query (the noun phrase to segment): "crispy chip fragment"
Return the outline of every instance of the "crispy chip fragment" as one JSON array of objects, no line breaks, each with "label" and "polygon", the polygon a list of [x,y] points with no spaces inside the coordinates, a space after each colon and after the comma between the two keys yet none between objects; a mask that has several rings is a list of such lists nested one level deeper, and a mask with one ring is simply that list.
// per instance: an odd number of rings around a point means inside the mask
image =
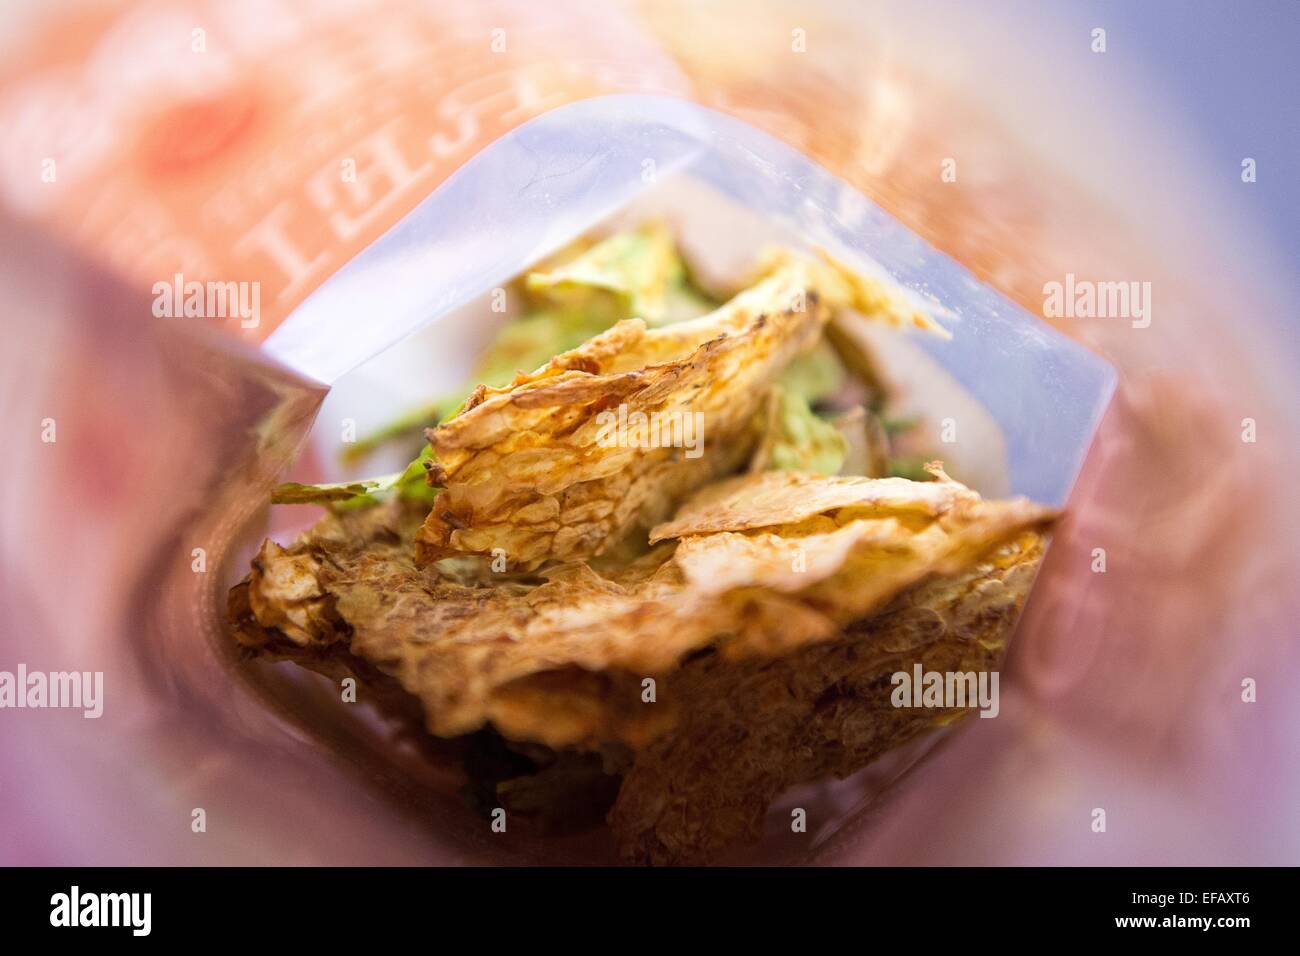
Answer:
[{"label": "crispy chip fragment", "polygon": [[928,470],[940,481],[920,482],[899,478],[874,479],[854,476],[833,477],[789,471],[774,471],[742,476],[710,485],[684,504],[673,520],[655,527],[649,536],[652,543],[688,535],[796,524],[813,516],[845,508],[886,514],[890,512],[912,512],[932,518],[941,516],[960,504],[980,501],[979,494],[949,478],[936,462]]},{"label": "crispy chip fragment", "polygon": [[[642,318],[652,325],[663,324],[670,311],[670,291],[685,283],[686,271],[671,230],[664,221],[650,221],[635,229],[617,233],[598,242],[562,263],[545,265],[528,273],[523,280],[526,291],[534,298],[587,312],[620,314],[624,317]],[[611,299],[612,303],[601,304],[601,297]]]},{"label": "crispy chip fragment", "polygon": [[[849,304],[856,291],[850,282],[825,263],[787,255],[755,285],[709,315],[651,330],[636,320],[625,321],[504,388],[479,388],[461,413],[428,433],[439,463],[429,481],[443,488],[417,539],[417,555],[423,563],[454,554],[489,554],[500,548],[515,568],[533,568],[548,560],[574,560],[599,554],[633,530],[660,522],[680,496],[739,466],[754,442],[751,422],[769,384],[796,355],[813,346],[834,307]],[[628,423],[643,429],[629,436]]]}]

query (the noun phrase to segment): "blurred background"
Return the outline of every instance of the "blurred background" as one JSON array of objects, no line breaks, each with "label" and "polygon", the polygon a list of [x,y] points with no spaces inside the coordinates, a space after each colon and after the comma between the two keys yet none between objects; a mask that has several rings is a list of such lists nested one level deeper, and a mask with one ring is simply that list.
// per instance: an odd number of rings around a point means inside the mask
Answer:
[{"label": "blurred background", "polygon": [[[304,730],[231,660],[220,632],[223,559],[265,529],[264,490],[293,459],[323,390],[258,361],[256,346],[303,298],[497,136],[548,109],[603,92],[651,92],[683,97],[737,116],[799,148],[1031,313],[1044,315],[1044,284],[1077,278],[1152,283],[1150,326],[1114,319],[1044,318],[1115,364],[1121,382],[1021,624],[1004,682],[1001,719],[969,722],[879,799],[851,808],[804,858],[828,863],[1293,863],[1300,859],[1297,610],[1300,497],[1294,493],[1300,268],[1300,84],[1292,62],[1300,31],[1296,2],[800,2],[430,3],[404,2],[5,2],[0,38],[0,260],[5,480],[0,488],[0,669],[103,670],[106,711],[98,721],[67,711],[0,711],[0,863],[347,863],[490,862],[514,857],[458,830],[395,765],[370,758],[364,731],[340,723]],[[152,283],[175,273],[261,282],[259,326],[159,322],[151,316]],[[337,189],[339,161],[355,156],[363,174],[355,189]],[[207,810],[207,832],[190,829],[195,807]],[[1095,808],[1106,809],[1107,832],[1092,830]],[[47,418],[57,423],[57,441],[41,441]]]}]

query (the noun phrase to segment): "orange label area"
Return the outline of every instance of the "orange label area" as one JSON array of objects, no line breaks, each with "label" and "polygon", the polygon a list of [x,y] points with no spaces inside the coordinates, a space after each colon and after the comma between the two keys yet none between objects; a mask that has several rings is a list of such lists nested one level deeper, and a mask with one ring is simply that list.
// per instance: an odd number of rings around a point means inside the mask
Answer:
[{"label": "orange label area", "polygon": [[[617,92],[684,92],[678,69],[614,6],[581,4],[580,29],[545,5],[497,2],[407,4],[377,0],[312,4],[235,0],[189,3],[141,0],[51,23],[20,65],[0,76],[0,200],[19,214],[62,235],[152,294],[155,314],[198,314],[258,342],[314,288],[404,215],[471,156],[514,127],[548,110],[585,97]],[[186,313],[186,290],[205,285],[230,286],[213,311],[212,295],[195,299]],[[601,50],[617,49],[617,61],[600,59]]]}]

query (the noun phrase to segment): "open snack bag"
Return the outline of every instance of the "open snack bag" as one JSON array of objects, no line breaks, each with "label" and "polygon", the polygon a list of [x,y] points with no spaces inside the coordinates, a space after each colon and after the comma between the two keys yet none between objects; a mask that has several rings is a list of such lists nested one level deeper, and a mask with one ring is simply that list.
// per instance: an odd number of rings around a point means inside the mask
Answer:
[{"label": "open snack bag", "polygon": [[[674,83],[672,67],[646,53],[655,81],[527,65],[529,101],[494,126],[468,107],[429,143],[440,168],[410,209],[369,198],[369,218],[331,202],[332,178],[309,178],[304,189],[343,241],[329,244],[292,221],[292,205],[269,201],[257,226],[196,260],[265,270],[250,288],[178,273],[129,295],[104,271],[69,290],[56,279],[86,235],[31,243],[6,226],[4,248],[23,268],[37,336],[73,355],[24,401],[25,414],[68,422],[48,451],[60,479],[26,490],[44,525],[27,570],[97,582],[58,602],[16,590],[10,619],[61,632],[92,616],[119,639],[79,649],[110,675],[104,737],[157,757],[115,785],[141,808],[138,833],[118,822],[90,856],[117,862],[144,843],[165,854],[144,821],[203,811],[227,822],[202,851],[205,861],[698,863],[801,860],[827,846],[957,721],[997,716],[1001,663],[1116,379],[1108,363],[1015,306],[806,156],[740,120],[675,97],[637,92]],[[349,197],[405,170],[413,183],[428,172],[377,138],[352,180],[324,160]],[[206,133],[236,137],[266,108],[250,87],[210,100]],[[162,123],[159,155],[183,166],[205,142]],[[127,197],[106,191],[93,221],[108,240]],[[196,323],[136,320],[207,314],[219,298],[230,336]],[[77,379],[84,403],[74,410],[47,407]],[[125,541],[94,522],[104,512],[141,533]],[[60,771],[36,754],[14,759],[35,777]],[[123,427],[148,436],[149,456],[114,438]],[[80,740],[80,725],[51,729],[52,740]],[[32,209],[53,224],[68,211]]]}]

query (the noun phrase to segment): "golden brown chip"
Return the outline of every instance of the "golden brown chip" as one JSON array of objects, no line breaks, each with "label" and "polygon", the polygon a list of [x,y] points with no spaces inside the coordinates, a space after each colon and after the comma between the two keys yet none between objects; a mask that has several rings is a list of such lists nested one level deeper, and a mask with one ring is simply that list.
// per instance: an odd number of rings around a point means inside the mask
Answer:
[{"label": "golden brown chip", "polygon": [[651,543],[689,535],[725,531],[737,531],[797,523],[815,515],[845,508],[888,514],[892,512],[912,512],[931,517],[942,515],[960,503],[980,501],[979,495],[943,474],[941,465],[934,463],[928,468],[938,481],[918,482],[902,478],[829,477],[790,471],[774,471],[746,475],[711,484],[685,503],[672,520],[651,529]]},{"label": "golden brown chip", "polygon": [[443,488],[417,539],[418,558],[425,562],[454,554],[502,554],[514,569],[530,569],[546,561],[579,559],[600,554],[631,531],[663,520],[681,496],[742,464],[754,439],[751,422],[768,385],[795,355],[814,345],[833,308],[852,304],[859,290],[833,266],[788,254],[760,281],[708,316],[649,330],[638,320],[626,321],[503,388],[479,388],[461,413],[428,433],[438,462],[429,479]]},{"label": "golden brown chip", "polygon": [[[1029,528],[1043,528],[1056,517],[1053,511],[1022,499],[986,502],[968,488],[946,477],[936,465],[937,482],[910,482],[903,479],[863,479],[794,475],[779,495],[767,475],[750,475],[728,484],[726,524],[750,530],[693,534],[682,539],[673,558],[690,590],[731,600],[745,589],[761,588],[780,594],[796,595],[838,628],[866,617],[906,588],[933,575],[958,575],[985,554]],[[720,646],[725,656],[779,655],[809,641],[799,629],[753,630]],[[762,488],[746,511],[749,484]],[[821,513],[809,515],[810,502],[821,504]]]}]

